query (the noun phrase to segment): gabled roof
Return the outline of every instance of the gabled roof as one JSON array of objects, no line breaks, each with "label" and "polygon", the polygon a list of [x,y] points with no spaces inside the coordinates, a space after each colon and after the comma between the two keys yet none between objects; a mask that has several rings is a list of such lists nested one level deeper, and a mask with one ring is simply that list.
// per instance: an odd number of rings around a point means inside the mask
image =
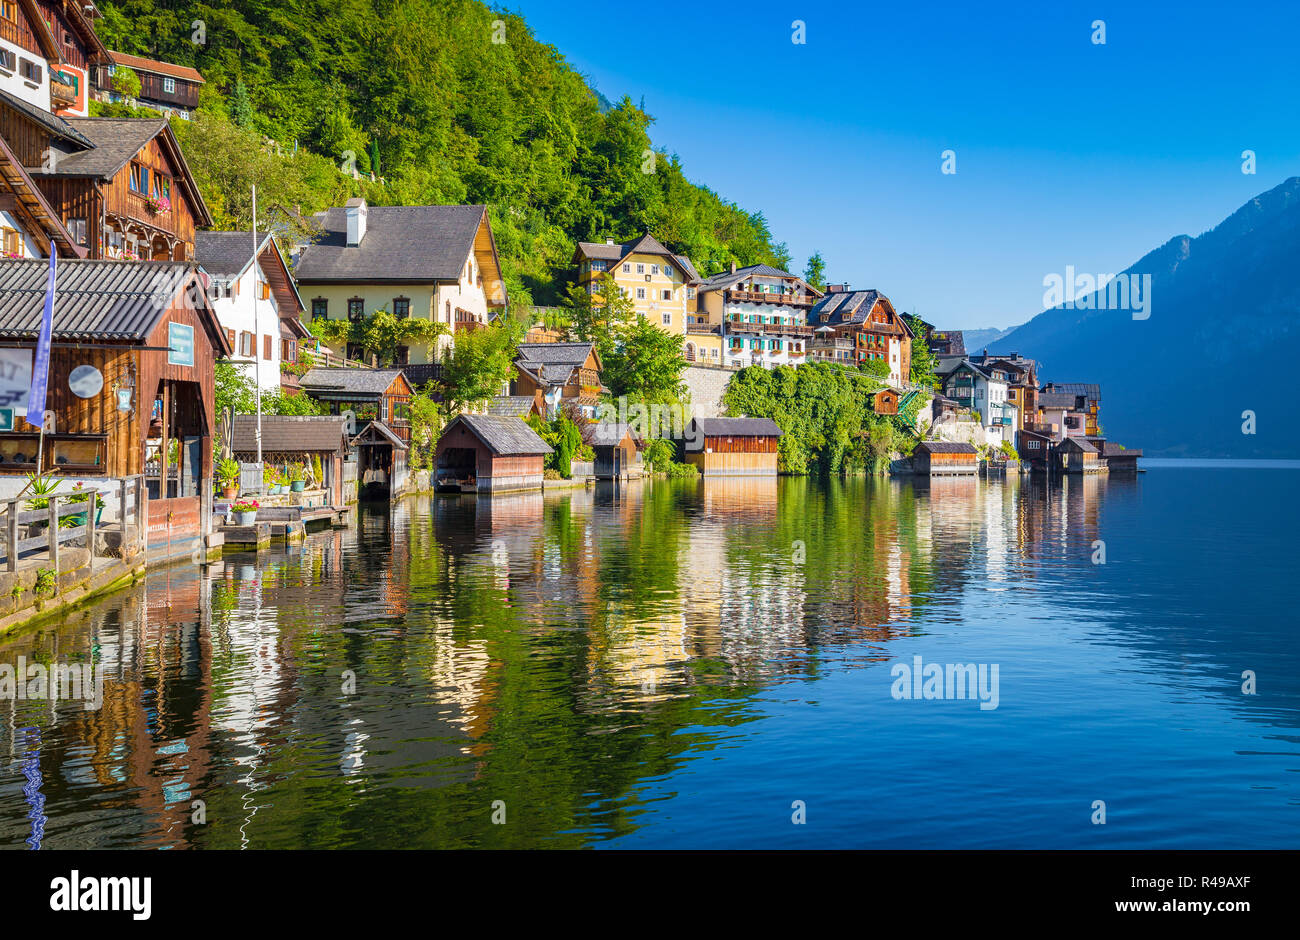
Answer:
[{"label": "gabled roof", "polygon": [[1048,392],[1061,392],[1084,397],[1090,402],[1100,402],[1100,387],[1098,383],[1058,382],[1049,382],[1043,389]]},{"label": "gabled roof", "polygon": [[1076,449],[1084,453],[1097,453],[1097,449],[1092,444],[1085,440],[1077,437],[1067,436],[1056,446],[1060,449]]},{"label": "gabled roof", "polygon": [[646,254],[662,256],[670,259],[686,274],[686,283],[693,283],[699,280],[699,273],[687,257],[672,252],[648,232],[638,238],[627,242],[614,244],[587,242],[578,242],[574,258],[575,263],[583,259],[596,260],[605,260],[617,263],[632,254]]},{"label": "gabled roof", "polygon": [[[330,282],[377,283],[395,282],[442,283],[458,282],[482,228],[490,241],[491,229],[485,205],[451,206],[366,206],[366,231],[359,245],[347,246],[347,207],[333,207],[314,217],[322,236],[302,250],[294,274],[300,282],[324,283]],[[491,241],[491,250],[485,253],[496,271],[484,271],[485,291],[500,277],[495,242]],[[502,287],[501,302],[506,298]]]},{"label": "gabled roof", "polygon": [[340,392],[382,395],[398,377],[403,377],[402,369],[385,369],[323,367],[311,369],[300,378],[299,384],[302,388],[323,392],[335,391]]},{"label": "gabled roof", "polygon": [[[199,277],[195,265],[184,262],[133,262],[72,259],[57,262],[52,336],[61,340],[81,340],[144,341],[152,332],[177,296]],[[8,338],[35,338],[40,332],[49,264],[48,260],[11,260],[0,262],[0,336]],[[209,304],[203,303],[217,350],[229,354],[229,345]],[[202,290],[193,291],[198,297],[206,297]]]},{"label": "gabled roof", "polygon": [[934,441],[923,441],[916,444],[914,450],[932,454],[944,453],[951,454],[965,454],[976,455],[978,452],[976,447],[970,443],[962,442]]},{"label": "gabled roof", "polygon": [[909,337],[914,335],[911,327],[905,318],[897,313],[888,298],[877,290],[871,289],[859,291],[837,291],[825,294],[809,311],[808,322],[812,325],[822,325],[822,315],[830,316],[825,325],[865,325],[872,311],[879,302],[891,313],[903,333]]},{"label": "gabled roof", "polygon": [[764,277],[792,279],[800,285],[810,294],[820,297],[822,293],[795,275],[767,264],[757,264],[713,275],[700,282],[698,289],[700,294],[716,290],[728,289],[747,278]]},{"label": "gabled roof", "polygon": [[89,148],[94,146],[93,142],[63,118],[0,89],[0,102],[18,112],[26,118],[38,124],[55,137],[68,141],[80,147]]},{"label": "gabled roof", "polygon": [[[251,231],[216,232],[212,231],[197,231],[195,235],[195,259],[208,274],[237,281],[251,268],[253,257],[253,235]],[[294,280],[285,262],[274,237],[270,232],[259,233],[257,255],[262,262],[261,271],[277,295],[277,300],[282,307],[280,314],[283,318],[297,320],[296,314],[306,309]],[[310,334],[301,324],[293,329],[303,336]],[[271,260],[272,270],[267,270],[267,259]]]},{"label": "gabled roof", "polygon": [[624,422],[602,422],[587,423],[583,429],[584,442],[592,446],[618,446],[630,433],[634,440],[636,436],[632,431],[632,424]]},{"label": "gabled roof", "polygon": [[1072,410],[1080,407],[1080,396],[1070,393],[1040,391],[1036,400],[1039,408],[1061,408]]},{"label": "gabled roof", "polygon": [[388,444],[403,451],[409,449],[409,445],[399,437],[384,423],[378,420],[371,420],[352,439],[349,443],[352,447],[366,442]]},{"label": "gabled roof", "polygon": [[552,453],[553,449],[521,418],[490,415],[460,414],[449,423],[443,431],[444,435],[461,423],[473,434],[496,456],[522,456],[545,455]]},{"label": "gabled roof", "polygon": [[[561,343],[524,343],[518,345],[515,365],[535,378],[544,385],[564,384],[568,382],[574,370],[583,367],[594,351],[594,343],[565,342]],[[599,357],[597,353],[596,360],[599,369]]]},{"label": "gabled roof", "polygon": [[[262,449],[264,453],[334,452],[339,450],[346,442],[347,419],[340,416],[299,416],[263,415],[261,419],[262,427]],[[251,453],[257,450],[256,437],[257,415],[237,415],[233,417],[231,451],[238,453]]]},{"label": "gabled roof", "polygon": [[706,437],[752,437],[781,436],[783,432],[774,420],[766,418],[726,417],[716,418],[694,418],[691,423]]},{"label": "gabled roof", "polygon": [[205,79],[196,69],[111,50],[106,50],[109,57],[114,65],[125,66],[137,72],[143,71],[180,79],[204,85]]},{"label": "gabled roof", "polygon": [[49,24],[41,14],[35,0],[19,0],[34,35],[49,61],[62,62],[63,58],[61,45],[56,39],[52,32]]},{"label": "gabled roof", "polygon": [[499,396],[488,400],[486,407],[486,413],[493,416],[514,417],[524,417],[532,411],[535,405],[535,398],[531,396]]}]

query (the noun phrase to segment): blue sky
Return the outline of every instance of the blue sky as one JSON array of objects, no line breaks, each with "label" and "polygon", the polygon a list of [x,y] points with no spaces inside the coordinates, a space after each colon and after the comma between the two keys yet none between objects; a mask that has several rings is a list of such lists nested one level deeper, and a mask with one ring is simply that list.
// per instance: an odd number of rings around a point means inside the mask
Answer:
[{"label": "blue sky", "polygon": [[[831,279],[883,290],[898,307],[950,328],[1002,327],[1024,322],[1042,309],[1043,277],[1072,265],[1080,272],[1117,273],[1176,234],[1200,235],[1253,196],[1300,172],[1300,3],[1123,3],[1105,2],[836,4],[803,0],[619,6],[575,0],[517,0],[509,6],[524,16],[539,39],[555,46],[612,101],[627,93],[654,117],[654,145],[680,155],[688,175],[750,211],[763,210],[776,239],[787,242],[799,271],[812,251],[822,251]],[[956,174],[941,174],[941,152],[956,151]],[[1242,150],[1257,154],[1257,174],[1242,174]],[[790,42],[795,19],[806,23],[806,45]],[[1092,44],[1092,22],[1105,20],[1106,44]]]}]

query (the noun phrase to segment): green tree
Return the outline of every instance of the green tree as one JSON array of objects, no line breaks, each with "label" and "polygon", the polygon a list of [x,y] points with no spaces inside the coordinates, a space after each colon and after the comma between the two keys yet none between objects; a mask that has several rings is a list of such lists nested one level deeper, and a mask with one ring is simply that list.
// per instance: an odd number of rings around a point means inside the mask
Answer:
[{"label": "green tree", "polygon": [[142,89],[141,81],[137,73],[129,67],[119,65],[114,67],[112,82],[112,88],[116,93],[125,97],[134,99],[140,96]]},{"label": "green tree", "polygon": [[936,372],[938,361],[930,346],[931,333],[921,319],[904,314],[914,334],[910,344],[911,356],[910,379],[913,383],[936,389],[940,387]]},{"label": "green tree", "polygon": [[233,119],[236,125],[241,128],[248,129],[253,126],[254,111],[247,88],[242,80],[238,80],[235,84],[232,94],[230,108]]},{"label": "green tree", "polygon": [[686,363],[682,353],[683,336],[668,333],[643,317],[638,316],[617,328],[615,343],[602,358],[602,381],[608,388],[612,397],[626,396],[630,402],[673,404],[682,404],[687,394],[682,378]]},{"label": "green tree", "polygon": [[450,355],[444,362],[439,384],[447,407],[452,413],[498,395],[513,376],[516,350],[524,332],[523,324],[510,317],[499,317],[484,329],[458,331]]},{"label": "green tree", "polygon": [[313,319],[309,327],[314,334],[323,341],[339,348],[341,352],[350,344],[360,347],[366,355],[375,357],[381,366],[391,366],[396,360],[399,346],[423,348],[427,355],[438,338],[448,333],[446,325],[418,317],[397,317],[383,308],[357,319]]},{"label": "green tree", "polygon": [[826,265],[819,251],[816,251],[808,260],[804,270],[803,277],[806,282],[819,291],[826,291]]}]

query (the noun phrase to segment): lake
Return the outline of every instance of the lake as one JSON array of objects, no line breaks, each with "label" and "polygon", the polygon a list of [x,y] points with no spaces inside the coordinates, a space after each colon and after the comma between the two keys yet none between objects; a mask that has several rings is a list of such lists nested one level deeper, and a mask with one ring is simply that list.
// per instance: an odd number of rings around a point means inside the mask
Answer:
[{"label": "lake", "polygon": [[137,586],[0,641],[0,666],[19,662],[103,667],[100,700],[0,699],[0,844],[7,848],[862,847],[908,848],[1294,848],[1300,841],[1300,646],[1292,597],[1299,466],[1145,460],[1150,472],[1124,479],[664,481],[492,498],[426,497],[359,510],[354,528],[313,534],[300,546],[153,572]]}]

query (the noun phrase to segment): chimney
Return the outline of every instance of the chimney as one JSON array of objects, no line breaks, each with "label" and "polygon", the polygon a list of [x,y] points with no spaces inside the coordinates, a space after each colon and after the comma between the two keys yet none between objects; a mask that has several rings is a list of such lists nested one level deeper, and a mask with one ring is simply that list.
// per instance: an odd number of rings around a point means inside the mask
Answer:
[{"label": "chimney", "polygon": [[366,230],[368,206],[364,199],[354,198],[347,201],[345,206],[347,246],[352,247],[358,246],[366,235]]},{"label": "chimney", "polygon": [[730,265],[730,273],[734,274],[737,269],[736,264],[733,260]]},{"label": "chimney", "polygon": [[609,246],[611,246],[615,245],[615,241],[611,238],[607,238],[605,244]]}]

